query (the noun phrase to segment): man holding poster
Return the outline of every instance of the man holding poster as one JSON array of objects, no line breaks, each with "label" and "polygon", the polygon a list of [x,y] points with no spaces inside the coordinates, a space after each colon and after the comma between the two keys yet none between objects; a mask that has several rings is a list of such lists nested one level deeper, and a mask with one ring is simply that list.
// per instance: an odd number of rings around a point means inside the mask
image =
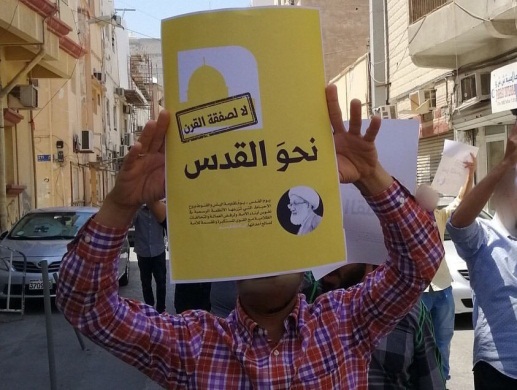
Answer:
[{"label": "man holding poster", "polygon": [[[516,277],[517,261],[517,179],[516,175],[517,153],[517,125],[515,125],[510,135],[503,160],[490,171],[485,178],[476,185],[460,204],[448,223],[447,228],[460,256],[466,261],[473,293],[474,351],[474,380],[476,389],[517,389],[517,339],[516,335],[517,323],[517,281]],[[492,195],[495,203],[496,214],[492,221],[484,221],[475,219]]]},{"label": "man holding poster", "polygon": [[[163,111],[156,122],[150,121],[126,157],[113,189],[106,198],[98,214],[88,222],[72,243],[61,264],[56,303],[73,326],[123,360],[136,367],[161,385],[168,388],[220,389],[287,389],[366,389],[368,362],[377,342],[391,330],[406,315],[435,274],[444,253],[438,232],[430,215],[418,206],[412,195],[387,173],[378,161],[375,141],[381,118],[373,117],[365,135],[361,134],[361,104],[358,100],[351,101],[351,119],[349,129],[344,128],[335,85],[326,89],[328,112],[334,131],[334,139],[339,178],[342,183],[353,183],[361,192],[380,219],[390,257],[359,285],[348,290],[341,289],[322,295],[311,306],[298,293],[304,273],[285,274],[264,278],[237,281],[239,300],[236,310],[225,320],[202,311],[190,311],[180,315],[158,314],[153,308],[118,295],[117,280],[117,258],[126,232],[134,214],[141,204],[163,198],[164,192],[164,142],[171,115]],[[270,260],[282,263],[282,257]]]}]

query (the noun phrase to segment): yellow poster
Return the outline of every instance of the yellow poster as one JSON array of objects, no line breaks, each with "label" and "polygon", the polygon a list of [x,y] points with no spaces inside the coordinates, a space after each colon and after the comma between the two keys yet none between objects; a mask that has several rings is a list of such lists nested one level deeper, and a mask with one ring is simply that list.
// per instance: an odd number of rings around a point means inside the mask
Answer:
[{"label": "yellow poster", "polygon": [[310,269],[345,260],[344,236],[334,148],[324,92],[325,84],[318,10],[298,7],[266,7],[190,14],[162,21],[162,43],[166,108],[173,114],[167,137],[167,198],[172,280],[179,282],[236,279],[272,275]]}]

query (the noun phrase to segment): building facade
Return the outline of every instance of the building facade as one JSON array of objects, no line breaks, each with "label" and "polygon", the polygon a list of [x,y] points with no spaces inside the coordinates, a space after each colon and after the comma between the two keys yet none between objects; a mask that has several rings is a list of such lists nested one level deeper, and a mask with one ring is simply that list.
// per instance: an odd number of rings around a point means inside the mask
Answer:
[{"label": "building facade", "polygon": [[[37,168],[38,160],[35,152],[41,140],[34,137],[36,109],[44,102],[45,97],[55,89],[45,90],[46,85],[53,83],[65,83],[73,76],[76,62],[84,55],[84,49],[79,41],[75,22],[73,1],[27,0],[5,0],[0,3],[0,176],[0,231],[8,229],[18,218],[37,204],[38,192]],[[45,153],[40,159],[46,161],[53,158]],[[38,87],[41,80],[42,88]]]},{"label": "building facade", "polygon": [[509,64],[517,63],[517,27],[516,23],[517,5],[513,0],[500,0],[485,2],[458,0],[442,0],[430,2],[419,0],[408,0],[408,33],[409,41],[408,50],[412,61],[424,71],[434,68],[451,69],[452,90],[450,87],[450,115],[456,139],[479,146],[477,179],[481,178],[503,158],[508,133],[516,118],[508,111],[492,113],[491,96],[491,71]]},{"label": "building facade", "polygon": [[252,0],[252,6],[263,6],[272,5],[313,7],[320,10],[322,31],[323,49],[326,78],[327,82],[334,78],[348,66],[354,63],[357,59],[368,51],[369,29],[369,5],[367,1],[361,0]]},{"label": "building facade", "polygon": [[[3,114],[0,124],[0,161],[0,231],[6,230],[30,209],[55,206],[80,205],[99,206],[113,185],[123,157],[150,116],[149,102],[133,80],[130,68],[129,39],[122,26],[124,22],[114,11],[112,0],[6,0],[0,3],[0,102]],[[146,108],[139,113],[140,106]]]}]

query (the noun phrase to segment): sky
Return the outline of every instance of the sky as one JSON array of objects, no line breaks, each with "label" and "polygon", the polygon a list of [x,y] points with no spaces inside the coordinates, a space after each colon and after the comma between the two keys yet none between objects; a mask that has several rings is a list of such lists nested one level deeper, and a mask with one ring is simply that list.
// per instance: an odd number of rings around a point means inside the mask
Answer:
[{"label": "sky", "polygon": [[[127,27],[131,37],[142,38],[149,37],[156,38],[160,38],[160,20],[171,17],[183,14],[207,10],[224,8],[247,7],[250,5],[250,0],[115,0],[114,4],[118,14],[124,17]],[[117,9],[135,9],[135,11],[122,11]]]}]

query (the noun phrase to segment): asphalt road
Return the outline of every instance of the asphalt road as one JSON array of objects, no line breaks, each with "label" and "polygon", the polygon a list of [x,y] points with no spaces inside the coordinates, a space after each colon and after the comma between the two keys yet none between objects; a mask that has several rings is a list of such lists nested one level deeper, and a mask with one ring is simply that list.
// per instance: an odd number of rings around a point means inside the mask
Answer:
[{"label": "asphalt road", "polygon": [[[82,351],[73,329],[54,307],[52,319],[56,365],[57,388],[69,390],[97,390],[101,389],[120,390],[154,390],[160,388],[140,372],[117,359],[85,338],[86,350]],[[0,389],[9,390],[33,390],[50,389],[50,382],[44,312],[42,300],[27,300],[26,315],[22,318],[16,314],[0,314]],[[451,379],[448,383],[448,390],[463,390],[474,389],[471,370],[473,333],[469,314],[456,317],[456,329],[451,348]],[[142,299],[136,258],[132,254],[130,281],[128,286],[122,287],[120,291],[123,296]],[[172,311],[173,286],[169,287],[167,298],[167,309]]]}]

